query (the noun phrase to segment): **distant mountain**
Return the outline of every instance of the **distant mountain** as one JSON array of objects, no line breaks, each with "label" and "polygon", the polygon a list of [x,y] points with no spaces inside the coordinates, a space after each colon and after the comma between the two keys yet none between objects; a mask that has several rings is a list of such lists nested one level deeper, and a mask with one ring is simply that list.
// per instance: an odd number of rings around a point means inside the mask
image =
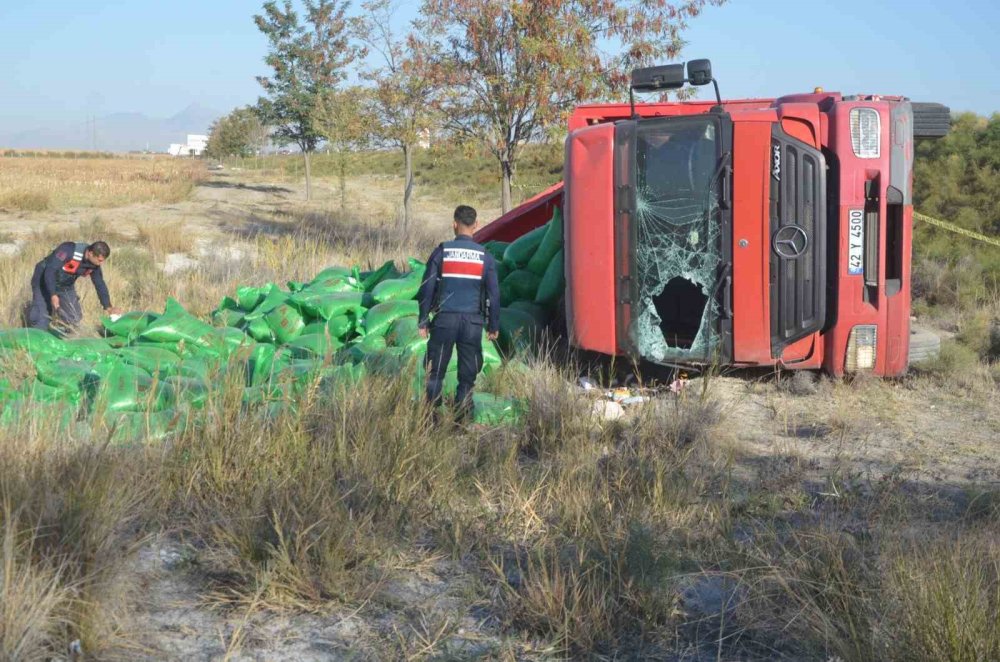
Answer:
[{"label": "distant mountain", "polygon": [[[165,152],[171,143],[185,143],[187,134],[207,134],[212,123],[224,114],[194,103],[172,117],[164,119],[152,118],[140,113],[116,113],[96,119],[96,148],[101,151],[123,152],[148,149],[152,151]],[[0,127],[0,147],[20,149],[87,150],[94,149],[94,129],[89,122],[83,122],[72,126],[51,125],[13,134],[4,134]]]}]

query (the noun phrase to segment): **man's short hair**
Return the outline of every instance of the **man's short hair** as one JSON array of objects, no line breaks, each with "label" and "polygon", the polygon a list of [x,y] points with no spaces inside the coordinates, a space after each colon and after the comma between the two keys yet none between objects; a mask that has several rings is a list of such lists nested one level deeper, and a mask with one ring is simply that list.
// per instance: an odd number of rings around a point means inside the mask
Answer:
[{"label": "man's short hair", "polygon": [[454,216],[455,221],[467,227],[471,227],[475,225],[477,217],[477,213],[475,209],[466,205],[460,205],[455,209]]},{"label": "man's short hair", "polygon": [[105,241],[97,241],[88,246],[88,249],[94,256],[106,258],[110,255],[110,247]]}]

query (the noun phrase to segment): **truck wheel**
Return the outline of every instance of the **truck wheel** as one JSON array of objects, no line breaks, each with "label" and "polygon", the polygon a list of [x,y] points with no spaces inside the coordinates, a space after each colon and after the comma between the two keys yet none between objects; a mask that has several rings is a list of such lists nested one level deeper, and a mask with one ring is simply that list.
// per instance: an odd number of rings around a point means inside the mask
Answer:
[{"label": "truck wheel", "polygon": [[947,135],[950,129],[951,123],[950,109],[942,104],[936,103],[919,103],[915,102],[911,104],[913,112],[913,132],[914,138],[939,138]]},{"label": "truck wheel", "polygon": [[911,366],[918,363],[930,360],[936,359],[940,352],[941,338],[931,331],[924,328],[913,326],[910,332],[910,342],[908,362]]}]

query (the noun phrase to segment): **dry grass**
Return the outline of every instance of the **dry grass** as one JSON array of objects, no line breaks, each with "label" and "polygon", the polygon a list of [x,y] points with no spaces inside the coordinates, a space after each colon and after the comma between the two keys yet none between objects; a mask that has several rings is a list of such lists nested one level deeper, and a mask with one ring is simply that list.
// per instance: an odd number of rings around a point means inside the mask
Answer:
[{"label": "dry grass", "polygon": [[53,157],[31,158],[16,158],[0,157],[0,189],[6,192],[0,196],[0,209],[15,211],[36,211],[85,207],[104,208],[136,203],[173,203],[186,199],[196,182],[204,176],[204,166],[200,161],[166,158],[144,159],[110,158],[72,159]]},{"label": "dry grass", "polygon": [[[919,477],[888,469],[874,477],[855,476],[832,495],[823,489],[834,477],[810,472],[810,458],[774,443],[754,457],[733,441],[744,421],[723,405],[713,376],[696,380],[679,396],[664,395],[621,421],[600,421],[574,384],[577,369],[548,355],[506,367],[484,380],[482,387],[527,400],[522,423],[507,428],[459,432],[432,427],[423,404],[409,391],[412,374],[378,375],[350,390],[323,382],[260,405],[242,405],[242,376],[235,370],[215,375],[209,402],[176,438],[125,448],[108,442],[106,431],[73,424],[59,432],[53,411],[29,412],[0,434],[0,547],[0,656],[18,660],[60,655],[74,638],[98,659],[128,658],[141,625],[127,621],[129,554],[150,532],[168,529],[184,542],[192,560],[188,577],[203,582],[203,600],[248,616],[264,610],[327,613],[345,608],[379,620],[396,607],[392,583],[441,558],[472,581],[447,615],[406,608],[409,627],[375,644],[373,659],[449,659],[448,642],[471,612],[503,643],[485,656],[495,659],[644,659],[969,660],[997,658],[1000,605],[995,502],[987,495],[960,509],[945,492],[918,491]],[[127,309],[161,310],[168,296],[204,317],[238,285],[305,280],[329,264],[371,263],[427,253],[440,237],[419,228],[406,237],[381,220],[312,211],[292,212],[246,234],[234,226],[197,266],[166,278],[155,262],[170,252],[196,253],[185,226],[142,226],[135,237],[90,218],[85,229],[114,243],[106,271],[113,302]],[[945,355],[942,366],[899,383],[865,380],[780,383],[767,393],[774,435],[791,435],[807,423],[830,431],[818,444],[859,444],[877,429],[903,429],[910,415],[900,389],[927,389],[931,399],[960,387],[988,407],[996,390],[988,369],[966,353]],[[34,262],[52,248],[56,235],[34,236],[18,257],[0,257],[0,322],[16,323]],[[32,377],[24,356],[7,355],[0,366],[6,380]],[[93,290],[81,282],[86,334],[95,334],[98,311]],[[253,639],[242,625],[224,639],[232,652]],[[691,599],[690,586],[701,586],[706,597]]]},{"label": "dry grass", "polygon": [[[172,253],[188,253],[193,249],[195,237],[190,230],[186,229],[182,222],[172,222],[168,223],[143,223],[138,226],[138,243],[147,247],[155,256],[162,257]],[[100,236],[98,233],[92,236]]]}]

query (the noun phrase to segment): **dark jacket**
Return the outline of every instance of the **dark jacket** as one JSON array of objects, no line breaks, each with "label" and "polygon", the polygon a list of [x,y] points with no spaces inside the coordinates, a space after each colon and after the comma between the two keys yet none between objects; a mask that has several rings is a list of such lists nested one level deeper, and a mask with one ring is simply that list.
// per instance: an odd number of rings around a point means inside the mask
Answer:
[{"label": "dark jacket", "polygon": [[499,331],[500,303],[498,273],[494,258],[480,245],[467,236],[459,235],[454,240],[442,243],[432,253],[428,260],[424,280],[419,293],[420,314],[419,321],[421,328],[428,327],[430,313],[443,313],[484,314],[488,333]]},{"label": "dark jacket", "polygon": [[90,277],[93,283],[102,307],[106,309],[111,307],[109,293],[100,266],[91,263],[83,258],[83,254],[89,244],[83,243],[66,242],[59,245],[49,256],[42,260],[43,270],[41,276],[41,284],[48,296],[73,288],[78,278],[85,277]]}]

